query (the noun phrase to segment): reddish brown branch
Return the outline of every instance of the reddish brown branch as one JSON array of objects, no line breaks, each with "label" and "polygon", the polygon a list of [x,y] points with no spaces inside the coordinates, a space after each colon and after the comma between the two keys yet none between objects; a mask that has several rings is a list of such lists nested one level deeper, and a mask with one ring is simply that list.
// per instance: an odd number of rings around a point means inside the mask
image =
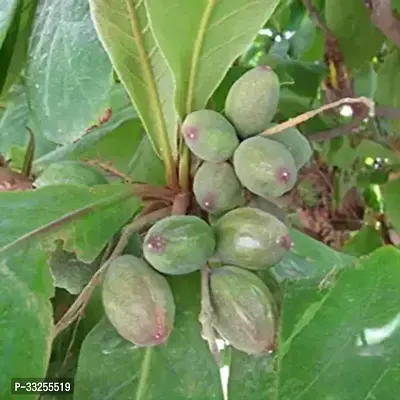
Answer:
[{"label": "reddish brown branch", "polygon": [[369,9],[370,13],[370,17],[373,24],[380,30],[391,40],[400,48],[400,20],[393,14],[392,7],[392,0],[365,0],[365,6]]}]

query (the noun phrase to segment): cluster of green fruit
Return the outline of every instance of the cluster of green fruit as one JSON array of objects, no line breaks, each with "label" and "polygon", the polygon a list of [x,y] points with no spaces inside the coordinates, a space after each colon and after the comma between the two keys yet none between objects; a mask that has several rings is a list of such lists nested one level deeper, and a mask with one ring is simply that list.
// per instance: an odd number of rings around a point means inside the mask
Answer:
[{"label": "cluster of green fruit", "polygon": [[[249,354],[265,353],[273,349],[276,326],[276,305],[268,288],[254,272],[268,268],[281,261],[292,245],[288,226],[266,199],[283,195],[295,185],[298,170],[310,159],[312,151],[307,139],[294,127],[267,138],[261,133],[269,127],[277,110],[280,90],[279,78],[269,67],[256,67],[245,74],[233,85],[226,99],[225,116],[211,110],[199,110],[188,115],[182,125],[182,134],[187,146],[203,162],[193,176],[193,192],[198,205],[210,214],[209,222],[195,215],[173,215],[160,220],[149,229],[143,241],[143,260],[130,255],[119,256],[108,268],[103,283],[103,300],[107,316],[120,335],[138,346],[150,346],[164,343],[171,332],[174,323],[175,305],[172,292],[166,279],[162,274],[173,275],[187,274],[199,270],[211,260],[219,262],[213,264],[209,283],[213,315],[212,324],[217,333],[234,347]],[[254,197],[249,203],[248,194]]]}]

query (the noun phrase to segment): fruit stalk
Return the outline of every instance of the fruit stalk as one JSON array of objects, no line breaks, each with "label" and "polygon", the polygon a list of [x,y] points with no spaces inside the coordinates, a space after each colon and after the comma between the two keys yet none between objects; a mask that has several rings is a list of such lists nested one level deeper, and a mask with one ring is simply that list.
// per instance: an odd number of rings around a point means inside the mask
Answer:
[{"label": "fruit stalk", "polygon": [[211,270],[208,264],[205,264],[201,270],[201,311],[199,317],[199,322],[201,323],[202,327],[201,335],[203,339],[207,341],[210,350],[217,364],[220,365],[220,353],[217,345],[214,328],[213,327],[213,311],[211,303],[210,284],[209,280],[210,276]]}]

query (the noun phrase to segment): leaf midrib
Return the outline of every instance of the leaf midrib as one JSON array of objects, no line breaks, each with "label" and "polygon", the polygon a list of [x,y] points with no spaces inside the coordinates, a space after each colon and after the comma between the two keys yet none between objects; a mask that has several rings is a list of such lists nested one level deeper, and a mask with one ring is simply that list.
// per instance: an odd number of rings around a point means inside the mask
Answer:
[{"label": "leaf midrib", "polygon": [[207,30],[211,17],[212,12],[214,8],[216,0],[208,0],[208,2],[205,9],[200,22],[198,34],[194,43],[188,82],[187,94],[185,111],[188,115],[193,109],[194,102],[195,96],[195,92],[199,62]]}]

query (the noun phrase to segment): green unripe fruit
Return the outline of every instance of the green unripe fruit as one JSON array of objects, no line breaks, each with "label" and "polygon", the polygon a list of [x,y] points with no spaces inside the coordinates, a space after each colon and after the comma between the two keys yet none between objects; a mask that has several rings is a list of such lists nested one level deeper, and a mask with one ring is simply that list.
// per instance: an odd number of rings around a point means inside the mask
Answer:
[{"label": "green unripe fruit", "polygon": [[276,204],[273,202],[269,200],[259,196],[255,196],[248,204],[248,207],[256,208],[273,215],[286,225],[289,226],[290,224],[289,220],[285,211]]},{"label": "green unripe fruit", "polygon": [[243,186],[255,194],[264,197],[272,196],[279,197],[293,188],[297,179],[297,169],[293,157],[284,145],[276,141],[259,136],[256,136],[243,141],[234,153],[233,161],[235,172]]},{"label": "green unripe fruit", "polygon": [[223,266],[212,271],[210,279],[210,288],[214,314],[214,327],[222,337],[228,341],[235,348],[248,354],[257,354],[268,353],[274,349],[276,328],[277,328],[277,307],[272,294],[260,278],[251,272],[232,266]]},{"label": "green unripe fruit", "polygon": [[214,226],[217,244],[216,249],[216,256],[220,259],[222,263],[235,265],[244,268],[254,270],[269,268],[283,259],[291,247],[291,240],[289,230],[287,226],[274,216],[256,208],[246,207],[242,207],[228,212],[219,219]]},{"label": "green unripe fruit", "polygon": [[231,164],[224,162],[220,163],[204,162],[197,171],[194,177],[193,186],[193,191],[198,203],[202,208],[210,213],[217,214],[230,210],[238,206],[244,205],[245,201],[243,189],[237,177]]},{"label": "green unripe fruit", "polygon": [[[313,151],[311,146],[308,140],[299,130],[294,127],[292,127],[284,130],[275,134],[268,136],[268,138],[276,141],[284,145],[289,151],[293,157],[296,166],[298,170],[304,166],[310,159]],[[271,126],[275,126],[278,124],[271,124]]]},{"label": "green unripe fruit", "polygon": [[34,184],[37,188],[51,185],[70,184],[76,185],[91,186],[99,184],[107,184],[108,182],[104,175],[102,174],[94,167],[78,161],[64,161],[51,164],[43,171],[35,181]]},{"label": "green unripe fruit", "polygon": [[183,122],[181,130],[186,144],[193,153],[201,159],[207,161],[220,162],[228,160],[232,156],[234,151],[239,144],[235,128],[224,116],[213,110],[204,109],[190,113]]},{"label": "green unripe fruit", "polygon": [[173,328],[175,315],[175,303],[171,289],[166,279],[150,267],[145,261],[131,255],[124,255],[115,259],[110,265],[106,271],[102,285],[102,298],[106,315],[110,322],[121,336],[137,346],[152,346],[165,343]]},{"label": "green unripe fruit", "polygon": [[265,130],[275,114],[278,107],[280,92],[280,85],[278,77],[274,71],[268,66],[257,66],[244,74],[233,84],[228,93],[225,104],[225,114],[235,127],[240,137],[245,138],[258,134]]},{"label": "green unripe fruit", "polygon": [[203,220],[195,216],[179,215],[165,218],[152,226],[145,237],[143,245],[143,254],[147,261],[156,269],[162,273],[176,275],[190,273],[200,269],[214,253],[215,245],[215,239],[212,228]]}]

